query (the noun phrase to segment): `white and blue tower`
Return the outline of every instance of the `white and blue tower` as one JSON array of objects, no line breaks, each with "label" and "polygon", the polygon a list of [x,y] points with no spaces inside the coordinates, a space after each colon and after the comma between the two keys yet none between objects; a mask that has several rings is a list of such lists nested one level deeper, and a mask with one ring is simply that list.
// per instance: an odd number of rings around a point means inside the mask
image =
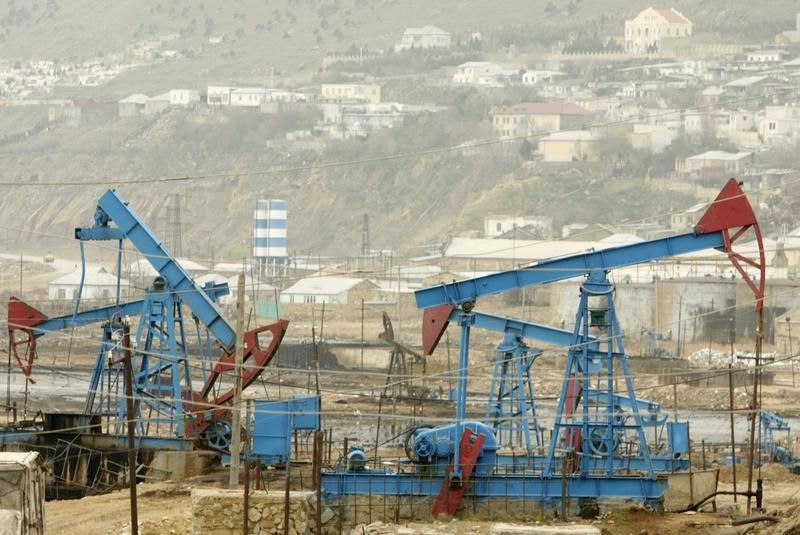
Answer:
[{"label": "white and blue tower", "polygon": [[270,276],[277,276],[285,267],[288,259],[287,238],[287,201],[276,199],[269,200],[257,200],[254,215],[254,237],[253,254],[260,274]]}]

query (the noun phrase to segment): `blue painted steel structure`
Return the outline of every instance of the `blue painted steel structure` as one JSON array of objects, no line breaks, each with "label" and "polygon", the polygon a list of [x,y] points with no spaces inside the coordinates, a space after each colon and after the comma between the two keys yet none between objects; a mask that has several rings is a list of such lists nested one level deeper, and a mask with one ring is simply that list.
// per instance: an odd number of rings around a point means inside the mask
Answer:
[{"label": "blue painted steel structure", "polygon": [[253,421],[252,443],[251,452],[253,457],[263,464],[268,465],[282,464],[289,461],[291,457],[291,442],[293,430],[320,430],[321,400],[319,396],[296,396],[291,399],[282,401],[266,400],[256,400],[253,405],[253,414],[248,415],[247,422]]},{"label": "blue painted steel structure", "polygon": [[[120,371],[109,366],[110,354],[122,352],[121,341],[122,318],[127,315],[140,315],[132,354],[137,430],[140,435],[165,435],[192,438],[202,434],[210,444],[222,449],[227,448],[232,430],[226,420],[234,390],[221,391],[221,378],[225,372],[241,373],[244,389],[256,379],[275,353],[289,323],[283,320],[245,332],[243,354],[245,367],[237,371],[234,365],[235,333],[214,302],[219,293],[227,293],[227,287],[199,287],[166,249],[152,231],[114,190],[109,190],[98,201],[92,226],[75,229],[74,237],[81,241],[81,252],[85,241],[114,240],[119,241],[118,274],[123,239],[128,239],[151,264],[159,275],[143,300],[125,304],[119,303],[119,283],[116,305],[79,313],[77,302],[73,316],[52,319],[15,298],[9,300],[9,336],[14,354],[29,379],[36,346],[36,338],[48,330],[105,321],[103,338],[85,408],[93,414],[116,413],[118,427],[124,420],[124,398],[111,408],[112,388],[119,399],[119,380],[113,381],[112,376]],[[201,360],[203,387],[196,392],[192,387],[192,372],[188,352],[189,348],[182,305],[188,305],[195,323]],[[223,354],[212,363],[210,355],[215,349]],[[204,338],[200,331],[201,325],[207,330]],[[25,348],[21,357],[18,348]]]},{"label": "blue painted steel structure", "polygon": [[[132,360],[134,372],[135,408],[138,435],[166,433],[181,437],[193,434],[195,428],[194,415],[184,401],[192,401],[192,379],[182,307],[184,303],[191,309],[194,317],[207,328],[225,353],[230,353],[235,345],[235,332],[222,315],[211,296],[196,283],[165,248],[155,234],[114,190],[109,190],[99,199],[94,216],[94,225],[90,227],[76,228],[74,234],[80,242],[99,240],[129,240],[150,263],[159,275],[141,304],[141,315],[135,336],[136,348]],[[227,445],[228,428],[218,424],[210,427],[210,443],[224,449]],[[125,404],[120,402],[116,408],[118,427],[124,422]]]},{"label": "blue painted steel structure", "polygon": [[[486,415],[486,421],[490,423],[498,441],[502,446],[523,445],[528,455],[532,457],[541,446],[541,438],[535,404],[531,368],[537,356],[541,353],[539,349],[528,347],[522,339],[531,339],[559,346],[569,346],[573,338],[571,331],[525,321],[475,311],[471,311],[473,326],[505,334],[504,339],[498,346]],[[455,307],[448,320],[458,324],[465,312]],[[596,338],[590,335],[589,344],[596,344]]]},{"label": "blue painted steel structure", "polygon": [[[93,227],[75,228],[75,238],[82,241],[101,240],[121,240],[127,238],[150,263],[173,292],[177,293],[204,325],[212,332],[214,337],[227,352],[231,351],[235,344],[235,331],[228,323],[214,302],[194,281],[166,249],[153,232],[129,206],[115,190],[109,190],[99,200],[95,214]],[[110,227],[111,222],[115,223],[117,227]]]},{"label": "blue painted steel structure", "polygon": [[613,269],[647,262],[687,253],[724,246],[724,241],[721,231],[708,234],[700,234],[690,233],[658,240],[627,245],[542,261],[535,264],[517,269],[464,280],[447,283],[415,291],[416,306],[423,309],[449,304],[457,305],[476,300],[481,297],[530,286],[541,285],[586,275],[595,272],[604,272]]},{"label": "blue painted steel structure", "polygon": [[[664,424],[664,418],[657,415],[658,406],[636,398],[613,302],[613,287],[606,276],[611,269],[712,248],[723,250],[755,294],[757,311],[763,307],[765,265],[762,240],[755,217],[739,185],[731,178],[696,226],[695,232],[657,240],[546,260],[523,268],[439,285],[415,292],[417,306],[426,310],[423,319],[423,345],[428,353],[435,347],[450,320],[461,326],[455,423],[442,429],[453,430],[456,441],[463,435],[470,331],[478,322],[479,313],[473,311],[477,298],[511,290],[584,276],[574,332],[558,334],[561,343],[570,347],[549,448],[540,468],[537,458],[526,455],[524,471],[534,464],[534,474],[478,474],[473,489],[476,496],[529,496],[525,489],[532,489],[533,499],[548,500],[562,496],[562,482],[567,481],[567,496],[593,498],[619,497],[645,501],[660,500],[667,484],[657,474],[660,468],[669,469],[669,458],[661,465],[650,453],[643,426]],[[438,492],[433,483],[417,474],[390,474],[378,471],[354,474],[342,472],[322,476],[331,494],[354,494],[373,492],[434,496]],[[734,252],[731,245],[752,228],[759,246],[759,260],[750,260]],[[509,323],[495,326],[506,335],[498,361],[523,354],[519,326],[516,333],[505,331]],[[458,448],[453,450],[453,467],[445,470],[443,481],[458,486],[461,482],[461,454]],[[688,441],[688,426],[670,425],[670,445],[679,453]],[[525,384],[526,362],[516,372],[520,386]],[[754,279],[742,265],[758,269],[761,279]],[[615,390],[619,373],[624,381],[623,394]],[[494,379],[509,372],[501,363]],[[516,471],[519,466],[514,459],[505,465]],[[540,334],[553,335],[546,327]]]}]

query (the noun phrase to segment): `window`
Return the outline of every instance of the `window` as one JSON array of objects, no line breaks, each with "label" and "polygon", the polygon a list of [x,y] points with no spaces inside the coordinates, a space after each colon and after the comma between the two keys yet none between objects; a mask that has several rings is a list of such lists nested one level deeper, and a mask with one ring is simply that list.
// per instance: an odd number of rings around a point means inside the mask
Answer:
[{"label": "window", "polygon": [[502,224],[498,222],[497,224],[496,222],[496,232],[502,232]]},{"label": "window", "polygon": [[66,289],[62,288],[59,288],[57,291],[57,298],[60,299],[66,299]]}]

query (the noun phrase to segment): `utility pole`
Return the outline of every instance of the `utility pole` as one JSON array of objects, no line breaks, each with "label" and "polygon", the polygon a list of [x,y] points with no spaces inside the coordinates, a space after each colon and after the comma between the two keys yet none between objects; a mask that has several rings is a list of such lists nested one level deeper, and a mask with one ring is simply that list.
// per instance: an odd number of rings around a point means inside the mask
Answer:
[{"label": "utility pole", "polygon": [[244,327],[244,303],[245,275],[243,270],[239,275],[237,283],[236,332],[235,361],[234,369],[235,385],[234,399],[232,406],[232,424],[231,459],[228,488],[237,488],[239,483],[241,442],[240,433],[241,402],[242,390],[242,373],[244,353],[243,341]]}]

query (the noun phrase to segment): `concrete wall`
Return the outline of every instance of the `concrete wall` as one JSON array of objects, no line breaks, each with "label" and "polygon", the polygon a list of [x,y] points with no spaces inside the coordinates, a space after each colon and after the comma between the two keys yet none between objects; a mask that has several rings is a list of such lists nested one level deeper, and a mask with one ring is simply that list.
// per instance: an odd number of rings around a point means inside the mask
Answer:
[{"label": "concrete wall", "polygon": [[[688,342],[708,341],[710,335],[715,343],[725,343],[729,342],[730,318],[734,317],[736,310],[733,306],[737,303],[736,282],[729,280],[704,278],[700,279],[658,280],[650,284],[617,284],[614,302],[620,327],[630,340],[639,341],[643,329],[656,331],[676,341],[680,315],[681,337]],[[565,329],[573,329],[578,306],[580,282],[569,282],[551,285],[551,325],[560,326],[563,319]]]}]

